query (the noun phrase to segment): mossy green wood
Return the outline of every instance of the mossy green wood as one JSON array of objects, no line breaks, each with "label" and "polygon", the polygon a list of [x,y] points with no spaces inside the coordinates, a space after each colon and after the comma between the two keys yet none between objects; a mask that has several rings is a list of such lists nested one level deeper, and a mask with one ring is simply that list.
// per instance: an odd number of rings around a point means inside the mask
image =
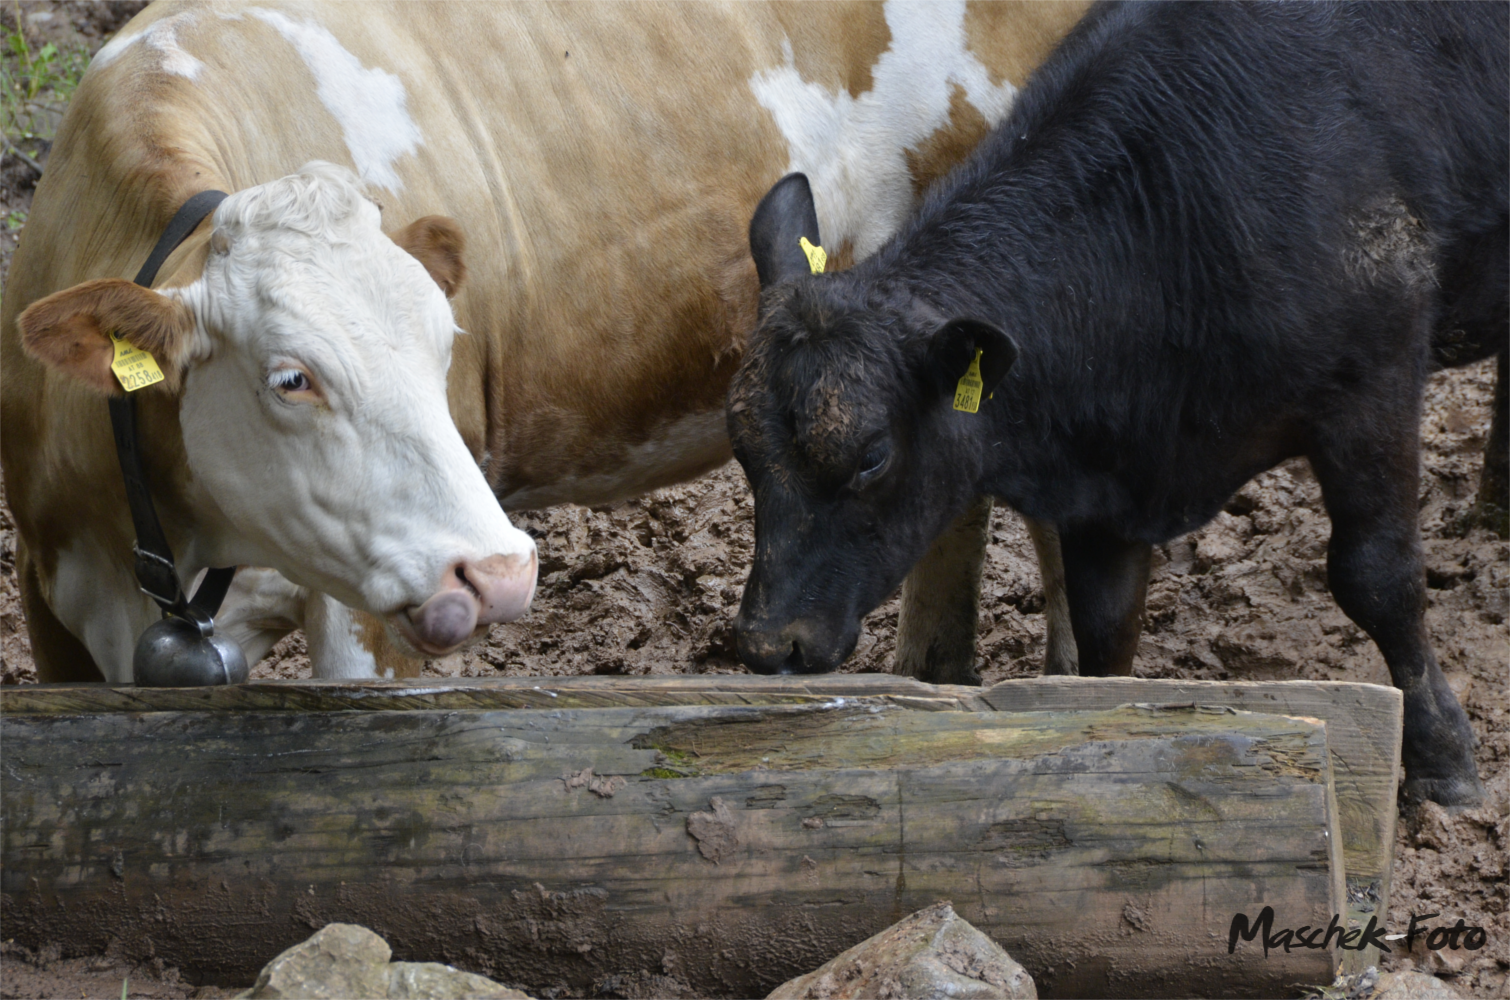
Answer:
[{"label": "mossy green wood", "polygon": [[1342,874],[1324,726],[1281,716],[1204,710],[1017,713],[934,711],[949,695],[903,704],[911,695],[830,698],[798,705],[299,712],[280,711],[4,712],[4,936],[91,951],[118,941],[219,981],[249,980],[265,960],[330,920],[361,922],[390,938],[398,959],[442,960],[520,984],[588,986],[606,972],[669,970],[706,995],[758,995],[925,905],[943,898],[1025,963],[1045,996],[1270,995],[1296,982],[1328,981],[1333,952],[1270,953],[1247,942],[1229,957],[1225,935],[1233,914],[1272,905],[1281,925],[1323,924],[1342,902]]},{"label": "mossy green wood", "polygon": [[[980,698],[997,711],[1048,711],[1108,708],[1127,703],[1201,704],[1324,719],[1327,723],[1347,875],[1348,925],[1365,928],[1371,917],[1383,922],[1387,915],[1395,838],[1396,807],[1404,698],[1396,688],[1356,683],[1295,681],[1249,682],[1207,682],[1160,679],[1044,677],[1005,682],[980,693]],[[1344,953],[1344,971],[1360,972],[1379,961],[1377,948]]]}]

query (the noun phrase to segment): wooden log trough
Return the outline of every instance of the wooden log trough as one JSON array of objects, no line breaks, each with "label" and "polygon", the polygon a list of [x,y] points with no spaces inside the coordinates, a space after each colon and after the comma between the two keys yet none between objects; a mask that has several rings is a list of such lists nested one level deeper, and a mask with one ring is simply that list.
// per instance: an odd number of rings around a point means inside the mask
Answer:
[{"label": "wooden log trough", "polygon": [[1232,917],[1274,907],[1275,931],[1386,913],[1401,713],[1399,692],[1371,685],[1294,682],[1244,684],[1066,678],[1011,681],[989,689],[931,686],[902,677],[509,678],[360,684],[303,681],[198,689],[32,686],[0,690],[0,935],[31,947],[58,941],[70,955],[113,948],[163,959],[205,982],[249,983],[265,960],[332,920],[364,923],[389,939],[398,960],[444,961],[529,988],[587,990],[604,975],[642,970],[677,976],[705,996],[759,996],[921,907],[943,899],[1027,966],[1042,996],[1273,996],[1331,979],[1340,961],[1366,957],[1337,950],[1265,950],[1257,939],[1227,952]]}]

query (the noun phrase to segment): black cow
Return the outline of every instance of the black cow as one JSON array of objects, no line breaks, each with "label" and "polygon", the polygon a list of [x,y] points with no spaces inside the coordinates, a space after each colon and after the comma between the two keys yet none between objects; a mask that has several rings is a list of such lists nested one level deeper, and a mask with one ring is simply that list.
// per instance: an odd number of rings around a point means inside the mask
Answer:
[{"label": "black cow", "polygon": [[[852,652],[862,618],[892,591],[937,534],[981,494],[1057,526],[1081,674],[1128,674],[1137,640],[1151,547],[1205,524],[1249,478],[1296,454],[1310,459],[1332,521],[1328,576],[1336,601],[1378,644],[1405,699],[1405,794],[1457,805],[1480,799],[1470,728],[1428,645],[1417,516],[1419,412],[1435,339],[1468,344],[1455,358],[1504,351],[1507,341],[1507,200],[1510,63],[1506,4],[1134,4],[1097,7],[1029,83],[1006,120],[883,250],[847,272],[812,276],[798,237],[820,242],[806,179],[791,174],[770,191],[751,224],[751,244],[762,282],[761,320],[729,396],[729,434],[756,496],[756,555],[736,626],[741,658],[759,672],[830,671]],[[973,359],[979,359],[979,412],[957,409]]]}]

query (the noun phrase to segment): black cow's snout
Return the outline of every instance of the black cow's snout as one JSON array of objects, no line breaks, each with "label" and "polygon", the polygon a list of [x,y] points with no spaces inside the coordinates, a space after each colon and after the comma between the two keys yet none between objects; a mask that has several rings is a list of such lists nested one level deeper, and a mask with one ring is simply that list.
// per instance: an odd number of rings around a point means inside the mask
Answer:
[{"label": "black cow's snout", "polygon": [[743,663],[755,672],[763,674],[790,674],[807,672],[800,640],[790,637],[786,628],[773,633],[759,632],[736,625],[736,641],[739,655]]},{"label": "black cow's snout", "polygon": [[769,632],[749,628],[741,622],[736,622],[736,644],[741,661],[753,671],[763,674],[781,674],[802,672],[800,645],[787,635],[785,629]]},{"label": "black cow's snout", "polygon": [[816,621],[800,619],[777,628],[764,627],[747,623],[741,618],[735,623],[736,641],[739,655],[743,663],[755,672],[763,674],[800,674],[828,672],[840,665],[855,645],[855,637],[834,634],[848,630],[828,628]]}]

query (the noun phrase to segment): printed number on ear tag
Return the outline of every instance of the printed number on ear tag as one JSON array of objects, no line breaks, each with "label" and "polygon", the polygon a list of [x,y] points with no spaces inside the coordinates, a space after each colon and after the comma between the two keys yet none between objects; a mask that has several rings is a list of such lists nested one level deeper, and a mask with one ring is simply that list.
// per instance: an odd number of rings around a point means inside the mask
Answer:
[{"label": "printed number on ear tag", "polygon": [[811,243],[806,237],[799,237],[799,244],[807,258],[812,274],[822,274],[825,270],[827,257],[824,249]]},{"label": "printed number on ear tag", "polygon": [[150,353],[135,346],[111,333],[114,353],[110,367],[125,390],[129,392],[163,381],[165,377],[155,359]]},{"label": "printed number on ear tag", "polygon": [[954,409],[970,413],[978,413],[983,387],[983,381],[980,371],[980,361],[984,350],[977,350],[966,373],[959,379],[953,401]]}]

